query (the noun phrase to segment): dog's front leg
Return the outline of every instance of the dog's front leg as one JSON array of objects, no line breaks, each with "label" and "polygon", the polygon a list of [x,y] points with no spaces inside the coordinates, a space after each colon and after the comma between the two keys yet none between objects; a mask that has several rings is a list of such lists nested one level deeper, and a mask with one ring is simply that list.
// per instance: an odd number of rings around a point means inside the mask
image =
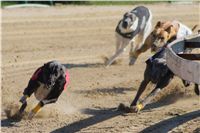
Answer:
[{"label": "dog's front leg", "polygon": [[150,81],[150,67],[148,64],[147,66],[144,73],[144,79],[140,85],[140,86],[135,97],[130,106],[133,110],[137,104],[138,100],[144,91],[146,87]]},{"label": "dog's front leg", "polygon": [[122,41],[118,38],[120,37],[116,37],[116,48],[115,53],[117,53],[117,50],[118,52],[122,44]]},{"label": "dog's front leg", "polygon": [[137,105],[138,100],[144,91],[146,87],[150,81],[143,80],[139,88],[135,97],[130,106],[132,107]]},{"label": "dog's front leg", "polygon": [[139,55],[147,51],[151,46],[152,45],[147,44],[143,44],[140,48],[136,49],[135,52],[132,53],[131,56],[136,59],[137,59]]},{"label": "dog's front leg", "polygon": [[136,106],[136,112],[138,112],[142,109],[149,103],[150,103],[155,96],[160,92],[161,88],[156,87],[143,101],[139,102]]},{"label": "dog's front leg", "polygon": [[27,106],[27,101],[23,102],[19,110],[19,113],[22,114],[26,108]]},{"label": "dog's front leg", "polygon": [[106,66],[108,66],[112,64],[116,58],[124,52],[126,47],[128,44],[123,44],[125,45],[121,46],[121,48],[117,50],[113,56],[106,62]]},{"label": "dog's front leg", "polygon": [[144,44],[144,34],[143,33],[139,33],[139,34],[135,36],[134,42],[135,44],[134,43],[134,48],[131,49],[129,54],[130,60],[129,65],[133,65],[135,62],[138,56],[137,57],[133,55],[135,55],[135,53],[139,47],[143,44]]},{"label": "dog's front leg", "polygon": [[39,102],[31,111],[28,115],[28,119],[31,120],[35,115],[44,105],[42,102]]},{"label": "dog's front leg", "polygon": [[[31,111],[28,116],[28,119],[32,119],[35,115],[43,106],[47,104],[54,103],[57,101],[57,98],[53,98],[51,99],[45,99],[39,102]],[[61,94],[62,90],[61,92],[57,93],[55,97],[57,97]]]},{"label": "dog's front leg", "polygon": [[155,88],[156,89],[153,89],[149,95],[142,101],[139,103],[138,103],[136,107],[137,107],[136,110],[138,112],[142,109],[148,104],[152,101],[152,100],[162,89],[168,85],[171,80],[173,76],[173,74],[169,73],[167,75],[158,82]]},{"label": "dog's front leg", "polygon": [[200,85],[196,84],[195,83],[195,87],[194,90],[197,95],[200,95]]},{"label": "dog's front leg", "polygon": [[143,44],[138,44],[140,45],[135,44],[137,45],[136,49],[132,49],[129,54],[130,58],[130,62],[129,65],[133,65],[139,56],[141,54],[147,51],[151,46],[151,41],[152,43],[151,38],[152,38],[151,35],[149,35],[146,40],[145,40]]}]

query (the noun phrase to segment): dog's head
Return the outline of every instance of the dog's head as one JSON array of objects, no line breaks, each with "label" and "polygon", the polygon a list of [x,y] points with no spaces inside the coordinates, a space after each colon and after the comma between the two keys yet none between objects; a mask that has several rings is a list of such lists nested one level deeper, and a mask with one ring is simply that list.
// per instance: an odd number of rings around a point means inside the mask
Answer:
[{"label": "dog's head", "polygon": [[177,32],[176,28],[171,24],[172,23],[168,21],[166,22],[161,22],[159,21],[156,25],[152,33],[151,32],[153,40],[151,47],[151,51],[154,52],[156,52],[161,48],[164,46],[176,36]]},{"label": "dog's head", "polygon": [[45,64],[44,63],[43,70],[43,79],[47,88],[51,88],[55,84],[56,80],[60,78],[60,77],[65,75],[65,67],[63,65],[56,61],[53,61],[49,62]]},{"label": "dog's head", "polygon": [[122,22],[122,26],[124,29],[128,29],[133,25],[135,20],[136,20],[136,18],[135,14],[128,12],[126,12],[123,17]]},{"label": "dog's head", "polygon": [[155,58],[157,59],[153,60],[152,64],[151,75],[151,81],[154,83],[156,83],[166,75],[169,69],[168,68],[166,64],[166,60],[162,58]]}]

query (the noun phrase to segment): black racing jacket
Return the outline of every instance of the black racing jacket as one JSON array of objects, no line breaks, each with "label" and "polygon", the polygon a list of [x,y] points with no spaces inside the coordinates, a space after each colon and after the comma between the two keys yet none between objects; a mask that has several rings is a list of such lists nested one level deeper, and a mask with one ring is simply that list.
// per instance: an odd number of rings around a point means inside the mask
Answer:
[{"label": "black racing jacket", "polygon": [[[52,103],[56,102],[58,98],[64,89],[67,81],[66,80],[66,74],[65,77],[61,76],[57,79],[53,87],[48,89],[51,89],[49,93],[46,98],[41,101],[40,102],[42,106],[46,104]],[[44,84],[46,84],[43,79],[43,66],[39,68],[34,72],[34,73],[30,80],[29,81],[28,85],[25,89],[23,93],[24,95],[28,95],[30,97],[32,93],[34,93],[37,89],[38,88],[40,87],[41,83]]]}]

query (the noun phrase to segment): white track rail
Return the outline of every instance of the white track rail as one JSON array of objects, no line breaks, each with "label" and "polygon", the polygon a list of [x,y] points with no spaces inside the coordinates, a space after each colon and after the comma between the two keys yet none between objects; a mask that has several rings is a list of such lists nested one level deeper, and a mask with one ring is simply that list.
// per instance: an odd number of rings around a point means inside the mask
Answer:
[{"label": "white track rail", "polygon": [[33,7],[31,8],[35,7],[42,8],[51,7],[49,5],[39,4],[16,4],[18,5],[5,6],[4,9],[9,9],[18,8],[22,8]]},{"label": "white track rail", "polygon": [[167,50],[166,56],[167,64],[167,65],[172,72],[176,75],[185,80],[190,81],[197,84],[200,84],[200,61],[188,60],[184,59],[177,55],[177,54],[182,52],[184,51],[185,43],[186,40],[190,42],[198,42],[200,46],[200,34],[196,34],[198,35],[193,35],[185,38],[179,39],[175,41],[168,45]]}]

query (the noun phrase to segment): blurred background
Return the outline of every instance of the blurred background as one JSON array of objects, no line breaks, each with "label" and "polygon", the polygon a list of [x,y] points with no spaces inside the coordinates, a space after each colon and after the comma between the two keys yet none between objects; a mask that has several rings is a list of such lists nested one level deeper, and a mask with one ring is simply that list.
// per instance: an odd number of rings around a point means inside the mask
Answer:
[{"label": "blurred background", "polygon": [[52,6],[57,5],[128,5],[141,4],[145,4],[162,3],[189,3],[200,2],[197,0],[182,1],[178,0],[160,1],[149,0],[145,1],[138,1],[140,0],[136,1],[57,1],[53,0],[45,1],[29,1],[25,0],[27,1],[2,1],[2,7],[18,4],[43,4]]}]

